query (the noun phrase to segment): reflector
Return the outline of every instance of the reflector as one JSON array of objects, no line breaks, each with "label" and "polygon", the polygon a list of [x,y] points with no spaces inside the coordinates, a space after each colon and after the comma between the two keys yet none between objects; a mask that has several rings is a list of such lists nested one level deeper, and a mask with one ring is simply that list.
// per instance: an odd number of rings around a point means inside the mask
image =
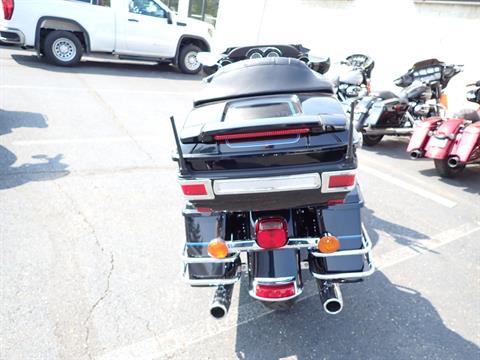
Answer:
[{"label": "reflector", "polygon": [[329,182],[329,188],[347,187],[351,186],[355,184],[355,175],[353,174],[351,175],[335,175],[330,177]]},{"label": "reflector", "polygon": [[271,249],[283,247],[287,243],[288,237],[288,225],[284,218],[278,217],[272,217],[270,218],[264,218],[257,220],[256,227],[256,238],[257,244],[261,247],[265,249]]},{"label": "reflector", "polygon": [[295,295],[295,287],[294,283],[290,283],[286,284],[257,284],[255,288],[255,295],[262,298],[277,299],[290,297]]},{"label": "reflector", "polygon": [[182,184],[181,187],[184,194],[185,195],[190,196],[207,195],[207,191],[204,184]]}]

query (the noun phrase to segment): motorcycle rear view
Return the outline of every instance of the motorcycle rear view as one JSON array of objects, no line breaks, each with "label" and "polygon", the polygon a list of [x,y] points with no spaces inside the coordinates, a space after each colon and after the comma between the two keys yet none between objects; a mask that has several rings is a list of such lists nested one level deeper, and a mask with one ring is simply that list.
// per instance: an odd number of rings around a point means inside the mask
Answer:
[{"label": "motorcycle rear view", "polygon": [[305,285],[301,269],[309,270],[317,284],[323,308],[327,313],[336,314],[344,308],[339,283],[355,282],[373,273],[375,269],[371,256],[372,244],[361,222],[362,195],[356,180],[357,159],[355,149],[358,140],[354,133],[352,121],[347,121],[341,105],[335,97],[330,83],[319,78],[301,60],[274,57],[243,61],[225,66],[215,74],[197,99],[179,134],[171,118],[177,145],[177,153],[173,156],[179,167],[179,182],[187,203],[183,211],[186,233],[182,255],[184,280],[192,286],[211,286],[216,288],[209,312],[217,319],[225,316],[229,308],[234,284],[244,278],[248,283],[248,294],[270,308],[281,310],[289,309],[301,294]]}]

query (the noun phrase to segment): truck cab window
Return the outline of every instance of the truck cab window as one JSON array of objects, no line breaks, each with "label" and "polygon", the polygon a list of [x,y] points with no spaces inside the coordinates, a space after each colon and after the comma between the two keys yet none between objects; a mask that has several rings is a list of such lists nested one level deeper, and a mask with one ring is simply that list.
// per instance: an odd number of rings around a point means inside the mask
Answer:
[{"label": "truck cab window", "polygon": [[129,12],[141,15],[152,16],[162,18],[166,18],[167,16],[165,10],[158,5],[158,4],[151,0],[129,0]]}]

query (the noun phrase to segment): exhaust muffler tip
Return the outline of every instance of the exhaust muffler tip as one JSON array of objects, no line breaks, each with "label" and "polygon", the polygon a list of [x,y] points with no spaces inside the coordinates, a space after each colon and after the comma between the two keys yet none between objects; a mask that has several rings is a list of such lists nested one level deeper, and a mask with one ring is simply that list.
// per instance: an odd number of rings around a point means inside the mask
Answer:
[{"label": "exhaust muffler tip", "polygon": [[456,157],[450,157],[447,162],[447,163],[450,168],[454,168],[458,167],[460,162],[458,157],[454,156]]},{"label": "exhaust muffler tip", "polygon": [[413,159],[418,159],[422,157],[423,157],[424,153],[422,150],[416,149],[418,150],[415,150],[410,153],[410,157]]},{"label": "exhaust muffler tip", "polygon": [[228,285],[220,285],[216,288],[212,302],[210,306],[210,314],[216,319],[220,319],[224,317],[228,312],[231,302],[232,295],[233,291],[233,283]]},{"label": "exhaust muffler tip", "polygon": [[224,317],[227,314],[228,310],[225,306],[219,303],[215,303],[210,306],[210,314],[216,319],[220,319]]},{"label": "exhaust muffler tip", "polygon": [[343,300],[339,284],[335,283],[321,281],[317,281],[319,291],[319,295],[322,302],[324,311],[329,314],[335,315],[341,312],[343,308]]},{"label": "exhaust muffler tip", "polygon": [[334,298],[326,301],[323,305],[325,312],[332,315],[335,315],[341,312],[343,308],[343,303],[344,302],[339,299]]}]

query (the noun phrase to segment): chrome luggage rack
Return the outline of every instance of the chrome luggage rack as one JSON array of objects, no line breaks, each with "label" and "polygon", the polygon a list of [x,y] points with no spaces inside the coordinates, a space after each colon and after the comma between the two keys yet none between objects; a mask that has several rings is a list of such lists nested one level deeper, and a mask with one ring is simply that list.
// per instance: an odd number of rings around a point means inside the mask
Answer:
[{"label": "chrome luggage rack", "polygon": [[[326,280],[355,279],[366,277],[372,275],[376,268],[372,259],[372,242],[363,224],[362,225],[362,234],[357,236],[362,236],[362,246],[360,249],[348,250],[340,250],[334,253],[321,253],[317,249],[318,238],[290,238],[285,246],[278,249],[283,249],[294,248],[299,249],[304,248],[308,250],[311,255],[318,258],[331,258],[335,257],[363,255],[365,260],[362,271],[354,272],[316,273],[312,271],[312,275],[317,279]],[[250,239],[248,240],[236,240],[226,241],[229,251],[231,255],[223,259],[218,259],[211,257],[190,257],[187,253],[187,244],[184,245],[181,257],[183,262],[183,273],[182,277],[184,281],[192,285],[205,286],[211,286],[232,284],[240,280],[241,276],[241,266],[238,267],[233,277],[225,279],[191,279],[189,275],[189,264],[227,264],[235,262],[239,257],[241,252],[248,251],[264,251],[265,249],[259,247],[255,240]],[[208,243],[195,243],[195,246],[208,246]],[[349,236],[338,236],[340,240]]]}]

